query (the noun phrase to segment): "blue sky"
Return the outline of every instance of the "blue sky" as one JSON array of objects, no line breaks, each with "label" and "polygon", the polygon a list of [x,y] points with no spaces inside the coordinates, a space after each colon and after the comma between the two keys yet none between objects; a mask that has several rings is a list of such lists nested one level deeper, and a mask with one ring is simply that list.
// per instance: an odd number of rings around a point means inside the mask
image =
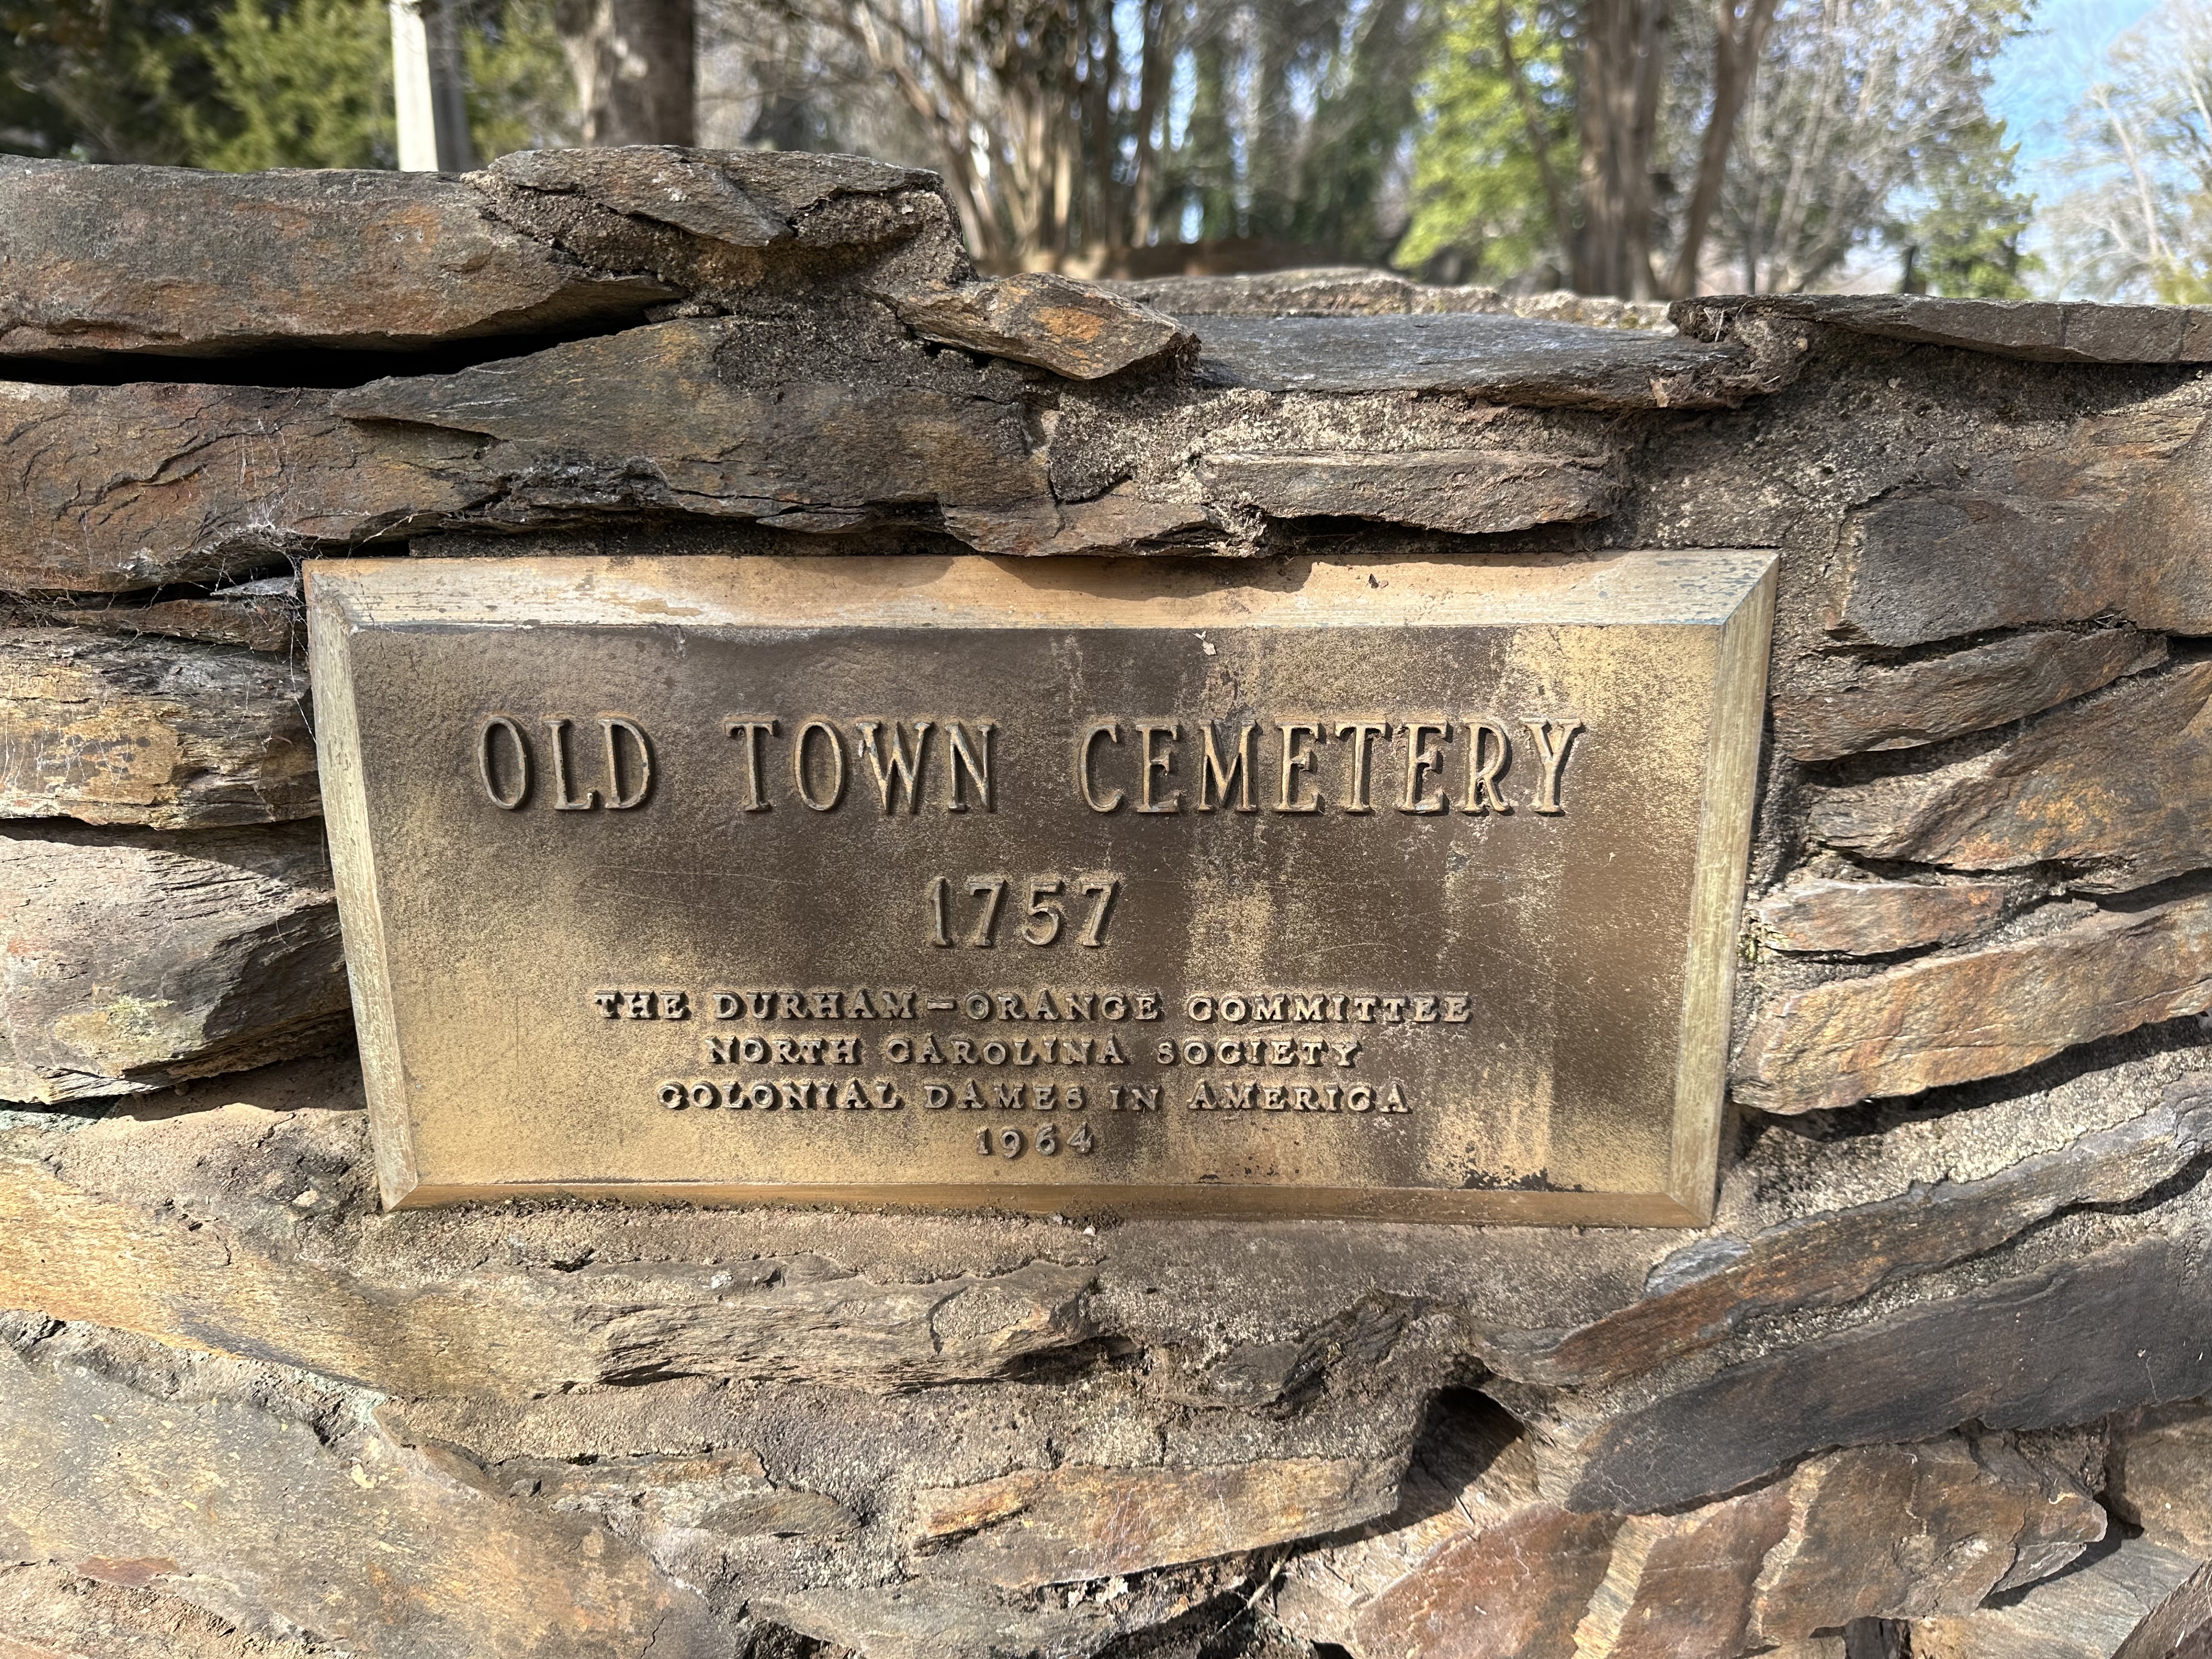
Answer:
[{"label": "blue sky", "polygon": [[2063,192],[2064,182],[2055,168],[2063,150],[2064,122],[2106,48],[2118,35],[2154,9],[2154,0],[2045,0],[2035,7],[2032,33],[2011,43],[1996,60],[1989,107],[2007,121],[2008,136],[2021,142],[2020,162],[2024,183],[2046,203]]}]

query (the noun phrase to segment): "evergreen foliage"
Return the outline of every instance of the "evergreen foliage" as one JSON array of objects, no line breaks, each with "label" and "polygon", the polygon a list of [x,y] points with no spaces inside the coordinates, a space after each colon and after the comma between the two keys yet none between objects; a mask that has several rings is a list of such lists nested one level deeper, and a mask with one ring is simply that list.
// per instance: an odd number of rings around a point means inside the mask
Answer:
[{"label": "evergreen foliage", "polygon": [[223,171],[246,171],[283,167],[388,167],[397,165],[388,14],[379,0],[291,0],[277,11],[265,0],[231,0],[204,46],[214,95],[180,107],[189,161]]},{"label": "evergreen foliage", "polygon": [[214,78],[201,49],[226,0],[0,0],[0,148],[26,155],[113,161],[173,162],[184,159],[186,148],[180,119],[182,110],[211,95]]},{"label": "evergreen foliage", "polygon": [[[389,167],[396,164],[389,15],[384,0],[0,0],[0,27],[9,44],[5,76],[0,77],[0,146],[30,155],[247,170],[286,167]],[[549,0],[510,0],[462,21],[471,122],[479,153],[489,155],[568,137],[571,95]]]},{"label": "evergreen foliage", "polygon": [[1922,210],[1888,233],[1888,240],[1904,252],[1903,291],[1966,298],[2008,300],[2030,297],[2026,278],[2043,269],[2041,258],[2023,251],[2023,241],[2033,217],[2034,203],[2016,189],[2017,143],[2005,144],[2002,122],[1982,121],[1956,136],[1956,142],[1940,154],[1921,181],[1927,199]]},{"label": "evergreen foliage", "polygon": [[1395,255],[1397,265],[1438,281],[1468,283],[1504,281],[1545,264],[1557,254],[1553,225],[1528,128],[1534,123],[1555,155],[1571,155],[1574,143],[1574,102],[1565,33],[1540,0],[1448,0],[1428,76],[1419,90],[1420,129],[1414,152],[1412,222]]}]

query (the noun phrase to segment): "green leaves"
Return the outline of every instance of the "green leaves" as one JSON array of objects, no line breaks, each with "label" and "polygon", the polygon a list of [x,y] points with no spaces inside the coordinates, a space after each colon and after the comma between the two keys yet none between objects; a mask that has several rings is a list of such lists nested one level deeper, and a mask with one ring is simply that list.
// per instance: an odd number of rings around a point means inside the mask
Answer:
[{"label": "green leaves", "polygon": [[1420,131],[1415,147],[1412,222],[1392,260],[1400,268],[1449,282],[1502,281],[1560,254],[1562,237],[1544,182],[1540,153],[1573,174],[1576,107],[1565,33],[1544,0],[1447,0],[1428,74],[1419,90]]}]

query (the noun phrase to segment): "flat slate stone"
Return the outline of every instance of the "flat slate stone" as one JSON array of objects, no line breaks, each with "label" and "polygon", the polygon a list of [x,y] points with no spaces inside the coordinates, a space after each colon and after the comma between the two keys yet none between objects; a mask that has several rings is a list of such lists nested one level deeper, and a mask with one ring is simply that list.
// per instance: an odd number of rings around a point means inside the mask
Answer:
[{"label": "flat slate stone", "polygon": [[1889,478],[1863,506],[1846,509],[1833,555],[1824,557],[1814,592],[1822,626],[1840,640],[1901,647],[2008,628],[2118,617],[2145,629],[2201,634],[2212,613],[2212,561],[2207,561],[2204,504],[2212,472],[2212,428],[2204,419],[2202,387],[2190,386],[2162,398],[2071,420],[2021,447],[2005,422],[1984,419],[1991,448],[1978,453],[1929,453]]},{"label": "flat slate stone", "polygon": [[1626,331],[1481,313],[1419,315],[1218,316],[1188,319],[1200,337],[1200,374],[1208,383],[1280,392],[1347,392],[1407,391],[1468,393],[1503,403],[1541,406],[1635,409],[1724,406],[1782,383],[1745,348]]},{"label": "flat slate stone", "polygon": [[2203,1560],[2212,1559],[2212,1402],[2197,1401],[2151,1407],[2114,1425],[2112,1452],[2107,1465],[2106,1501],[2123,1520],[2142,1529],[2147,1540]]},{"label": "flat slate stone", "polygon": [[349,1009],[336,906],[319,823],[198,830],[188,836],[45,823],[0,831],[0,949],[9,967],[0,993],[0,1099],[46,1102],[141,1093],[326,1048],[349,1030]]},{"label": "flat slate stone", "polygon": [[900,319],[926,338],[1036,365],[1067,378],[1094,380],[1189,346],[1195,337],[1170,317],[1099,286],[1048,273],[1026,272],[929,293],[893,297]]},{"label": "flat slate stone", "polygon": [[1423,285],[1392,271],[1361,266],[1306,267],[1275,272],[1214,276],[1185,275],[1118,282],[1109,286],[1141,302],[1181,316],[1395,315],[1474,312],[1508,315],[1513,308],[1495,288]]},{"label": "flat slate stone", "polygon": [[2065,301],[1967,300],[1906,295],[1802,295],[1703,298],[1679,302],[1674,313],[1678,327],[1707,338],[1740,320],[1775,318],[1825,324],[1856,332],[2045,362],[2122,363],[2191,363],[2212,362],[2212,307],[2108,304]]},{"label": "flat slate stone", "polygon": [[302,658],[305,648],[304,609],[300,577],[285,574],[233,584],[200,596],[163,599],[143,605],[55,605],[46,616],[54,623],[137,636],[153,635],[240,647],[256,651]]},{"label": "flat slate stone", "polygon": [[[110,1332],[58,1332],[21,1350],[0,1342],[0,1437],[9,1449],[5,1502],[0,1508],[0,1560],[64,1563],[83,1575],[158,1589],[232,1620],[304,1630],[362,1659],[444,1659],[447,1655],[526,1652],[549,1659],[700,1659],[732,1650],[697,1591],[670,1581],[639,1548],[588,1516],[502,1499],[450,1454],[399,1443],[343,1395],[295,1402],[299,1382],[259,1372],[252,1399],[208,1397],[204,1382],[240,1385],[239,1376],[194,1370],[187,1354]],[[328,1413],[320,1433],[307,1419],[317,1405]],[[203,1271],[222,1273],[217,1244]],[[179,1652],[167,1644],[131,1652]]]},{"label": "flat slate stone", "polygon": [[332,170],[233,173],[9,158],[0,161],[0,356],[83,361],[116,351],[217,356],[283,345],[389,351],[416,349],[437,341],[640,320],[645,307],[677,295],[647,275],[601,273],[500,222],[461,180],[429,173]]},{"label": "flat slate stone", "polygon": [[1397,1498],[1396,1467],[1354,1459],[1258,1460],[1220,1468],[1103,1468],[1074,1465],[1043,1471],[1024,1471],[961,1487],[918,1493],[911,1534],[918,1544],[943,1546],[933,1562],[951,1573],[1016,1589],[1089,1581],[1245,1552],[1356,1526],[1389,1511]]},{"label": "flat slate stone", "polygon": [[1819,762],[1871,750],[1891,750],[1923,746],[2022,718],[2164,661],[2168,648],[2164,639],[2125,628],[2081,634],[2050,629],[2024,632],[1939,657],[1895,665],[1820,657],[1796,665],[1773,694],[1776,741],[1793,758]]},{"label": "flat slate stone", "polygon": [[858,156],[799,151],[710,150],[679,146],[639,145],[518,151],[495,159],[474,180],[493,179],[533,191],[581,197],[617,213],[664,223],[706,240],[752,249],[799,240],[817,246],[831,239],[818,222],[836,216],[820,211],[844,198],[893,198],[907,192],[939,193],[937,175]]},{"label": "flat slate stone", "polygon": [[1495,533],[1556,522],[1581,522],[1610,514],[1621,492],[1621,474],[1607,458],[1566,456],[1504,449],[1465,448],[1317,453],[1218,453],[1204,456],[1198,469],[1210,497],[1224,507],[1254,507],[1277,519],[1324,516],[1359,517],[1463,533]]},{"label": "flat slate stone", "polygon": [[[356,1111],[281,1113],[237,1103],[169,1120],[108,1119],[71,1147],[83,1170],[72,1180],[27,1160],[0,1158],[0,1289],[15,1305],[152,1335],[190,1328],[203,1344],[407,1397],[454,1396],[487,1389],[518,1396],[683,1375],[815,1384],[878,1394],[1003,1376],[1097,1335],[1085,1310],[1091,1270],[1040,1260],[997,1273],[881,1284],[808,1261],[754,1257],[737,1267],[693,1263],[595,1266],[565,1271],[498,1264],[392,1299],[374,1266],[306,1262],[258,1226],[268,1207],[287,1208],[304,1182],[253,1188],[245,1203],[200,1202],[195,1210],[231,1241],[222,1276],[202,1273],[204,1241],[180,1222],[149,1225],[141,1195],[112,1195],[118,1164],[131,1180],[153,1162],[184,1154],[224,1169],[253,1149],[286,1166],[364,1168]],[[335,1157],[313,1139],[327,1127],[340,1142]],[[329,1106],[357,1104],[358,1094],[325,1097]]]},{"label": "flat slate stone", "polygon": [[2088,892],[2125,892],[2212,863],[2212,662],[2191,661],[2044,714],[1995,748],[1948,766],[1816,792],[1810,813],[1811,834],[1826,845],[1876,858],[1905,860],[1972,872],[2013,871],[2053,861],[2073,866],[2069,885]]},{"label": "flat slate stone", "polygon": [[2070,1046],[2212,1007],[2212,895],[2201,894],[2136,911],[2096,912],[2037,936],[1955,955],[1922,958],[1881,973],[1822,983],[1778,997],[1757,1013],[1737,1058],[1732,1092],[1744,1104],[1782,1115],[1849,1107],[1864,1099],[1900,1096],[2023,1069]]},{"label": "flat slate stone", "polygon": [[307,686],[304,666],[267,655],[155,636],[135,638],[70,628],[0,631],[0,818],[76,817],[82,822],[181,829],[278,822],[319,815],[314,741],[307,724]]},{"label": "flat slate stone", "polygon": [[1104,286],[1164,311],[1182,317],[1392,315],[1480,313],[1598,326],[1671,332],[1668,305],[1662,301],[1637,301],[1560,291],[1508,296],[1492,287],[1423,284],[1387,270],[1340,265],[1229,276],[1189,275],[1115,282]]},{"label": "flat slate stone", "polygon": [[330,392],[207,385],[62,386],[0,382],[0,462],[11,484],[0,496],[0,585],[17,592],[112,592],[261,575],[292,555],[370,538],[412,523],[428,528],[498,492],[497,485],[464,477],[480,446],[471,436],[426,430],[366,432],[329,414]]},{"label": "flat slate stone", "polygon": [[2212,1090],[2178,1085],[2161,1103],[2134,1120],[2085,1136],[2062,1151],[2035,1155],[1982,1181],[1919,1182],[1896,1196],[1784,1223],[1748,1239],[1717,1235],[1686,1247],[1653,1269],[1649,1294],[1631,1305],[1532,1351],[1498,1358],[1498,1366],[1525,1380],[1571,1387],[1609,1382],[1655,1368],[1669,1358],[1718,1343],[1759,1318],[1792,1310],[1846,1304],[1885,1285],[1988,1251],[2063,1208],[2128,1202],[2182,1171],[2212,1148]]},{"label": "flat slate stone", "polygon": [[2212,1389],[2212,1353],[2201,1335],[2212,1312],[2212,1285],[2197,1269],[2204,1243],[2193,1232],[2115,1240],[2057,1265],[1993,1279],[1978,1288],[1754,1358],[1604,1418],[1579,1445],[1565,1449],[1554,1471],[1575,1510],[1645,1512],[1702,1501],[1768,1477],[1812,1451],[1922,1437],[1977,1419],[1990,1429],[2041,1429],[2081,1422],[2159,1400],[2197,1397]]},{"label": "flat slate stone", "polygon": [[801,288],[842,267],[879,266],[879,287],[940,286],[972,275],[935,175],[848,156],[632,147],[519,153],[468,176],[333,169],[240,173],[7,158],[0,161],[0,357],[86,362],[115,352],[207,356],[298,347],[392,352],[489,336],[603,331],[641,322],[650,307],[692,296],[743,296],[799,259]]},{"label": "flat slate stone", "polygon": [[2002,920],[2008,902],[2027,888],[2017,880],[1972,880],[1946,883],[1800,878],[1760,898],[1753,908],[1763,945],[1782,951],[1863,957],[1881,956],[1941,944],[1962,942]]},{"label": "flat slate stone", "polygon": [[1913,1630],[1911,1651],[1917,1659],[2197,1659],[2207,1650],[2203,1633],[2212,1626],[2212,1565],[2142,1539],[2130,1539],[2075,1571],[2051,1579],[1990,1607],[1955,1616],[1929,1619]]}]

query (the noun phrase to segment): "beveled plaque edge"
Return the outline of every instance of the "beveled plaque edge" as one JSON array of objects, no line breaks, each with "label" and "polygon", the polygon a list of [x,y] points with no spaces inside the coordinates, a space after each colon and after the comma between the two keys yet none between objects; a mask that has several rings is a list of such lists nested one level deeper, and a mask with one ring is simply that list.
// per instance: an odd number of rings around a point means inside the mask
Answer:
[{"label": "beveled plaque edge", "polygon": [[1720,1137],[1724,1121],[1739,925],[1755,809],[1779,560],[1770,554],[1763,571],[1721,627],[1715,682],[1719,701],[1714,713],[1703,793],[1681,1018],[1674,1131],[1669,1149],[1668,1193],[1699,1226],[1710,1224],[1717,1204]]},{"label": "beveled plaque edge", "polygon": [[1099,1214],[1128,1211],[1152,1218],[1394,1222],[1409,1224],[1483,1224],[1678,1228],[1699,1224],[1692,1210],[1668,1194],[1412,1188],[1296,1188],[1131,1185],[1000,1187],[915,1183],[860,1186],[761,1185],[722,1182],[617,1182],[586,1180],[485,1183],[418,1182],[387,1209],[428,1208],[460,1203],[554,1199],[641,1204],[884,1211],[938,1214],[1001,1212],[1032,1215]]},{"label": "beveled plaque edge", "polygon": [[310,678],[325,820],[370,1125],[372,1155],[380,1194],[386,1209],[400,1206],[420,1186],[383,927],[383,910],[369,836],[357,712],[353,690],[350,639],[355,626],[343,584],[325,582],[312,562],[306,570]]}]

